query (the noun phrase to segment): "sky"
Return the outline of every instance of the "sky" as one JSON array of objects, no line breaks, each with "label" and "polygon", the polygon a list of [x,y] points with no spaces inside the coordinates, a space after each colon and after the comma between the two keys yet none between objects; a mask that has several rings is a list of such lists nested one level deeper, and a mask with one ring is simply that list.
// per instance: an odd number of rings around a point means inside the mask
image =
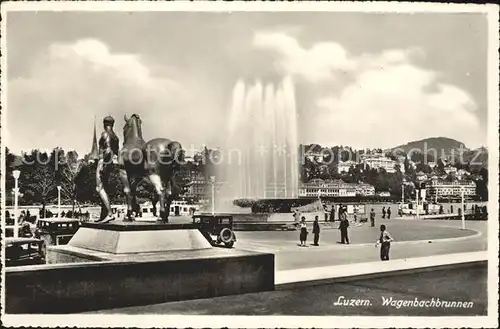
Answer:
[{"label": "sky", "polygon": [[485,13],[440,13],[394,14],[323,12],[239,12],[227,13],[203,12],[8,12],[7,17],[7,103],[5,145],[15,152],[58,147],[75,150],[82,156],[90,151],[95,116],[99,131],[103,116],[112,115],[116,120],[116,130],[121,138],[124,115],[141,114],[145,139],[163,137],[180,141],[185,147],[218,146],[224,142],[229,118],[232,91],[239,78],[251,84],[258,80],[264,83],[280,81],[286,75],[294,81],[297,107],[299,142],[327,145],[347,145],[357,148],[387,148],[424,138],[441,136],[457,139],[472,148],[487,144],[487,21]]}]

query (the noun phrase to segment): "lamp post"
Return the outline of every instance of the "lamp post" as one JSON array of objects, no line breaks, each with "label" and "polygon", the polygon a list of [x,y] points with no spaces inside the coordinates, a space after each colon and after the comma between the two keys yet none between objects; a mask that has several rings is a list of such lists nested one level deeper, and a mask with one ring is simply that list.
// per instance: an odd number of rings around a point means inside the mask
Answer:
[{"label": "lamp post", "polygon": [[61,218],[61,186],[57,186],[58,194],[58,218]]},{"label": "lamp post", "polygon": [[15,170],[14,169],[13,174],[15,180],[14,195],[14,237],[18,238],[19,230],[19,224],[18,220],[19,218],[18,211],[18,205],[19,189],[18,182],[20,175],[20,170]]},{"label": "lamp post", "polygon": [[420,190],[418,188],[416,191],[416,219],[419,219],[419,194]]},{"label": "lamp post", "polygon": [[401,209],[404,203],[404,188],[406,183],[406,179],[404,178],[403,177],[402,183],[402,187],[401,202]]},{"label": "lamp post", "polygon": [[212,199],[212,216],[215,216],[215,176],[210,176],[211,189]]},{"label": "lamp post", "polygon": [[464,203],[464,199],[465,189],[463,185],[461,187],[461,216],[462,226],[462,230],[465,230],[465,222]]}]

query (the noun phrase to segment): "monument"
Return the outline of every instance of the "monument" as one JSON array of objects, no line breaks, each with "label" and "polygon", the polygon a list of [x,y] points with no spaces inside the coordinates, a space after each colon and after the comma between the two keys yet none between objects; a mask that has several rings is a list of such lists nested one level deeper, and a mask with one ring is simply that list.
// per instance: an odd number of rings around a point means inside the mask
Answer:
[{"label": "monument", "polygon": [[[214,247],[200,231],[200,226],[194,223],[179,224],[167,223],[168,211],[164,202],[161,206],[161,221],[154,223],[112,220],[107,223],[83,223],[67,245],[47,246],[48,265],[33,267],[13,268],[7,273],[6,288],[8,295],[6,309],[7,313],[68,313],[151,304],[173,301],[214,297],[235,294],[274,290],[274,255],[231,248]],[[164,192],[162,183],[170,184],[177,166],[171,164],[179,160],[181,144],[165,139],[155,139],[145,144],[142,138],[140,117],[134,114],[129,118],[125,117],[124,146],[119,152],[120,175],[128,180],[134,175],[148,175],[159,194]],[[131,189],[127,191],[128,210],[132,211],[135,190]],[[136,151],[150,147],[151,154]]]}]

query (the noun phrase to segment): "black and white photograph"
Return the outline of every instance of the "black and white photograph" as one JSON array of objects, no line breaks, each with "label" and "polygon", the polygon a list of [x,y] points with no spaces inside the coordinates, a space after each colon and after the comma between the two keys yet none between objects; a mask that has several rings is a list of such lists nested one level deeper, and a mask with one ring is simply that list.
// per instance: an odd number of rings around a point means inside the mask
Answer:
[{"label": "black and white photograph", "polygon": [[2,322],[8,327],[30,326],[173,327],[498,327],[499,23],[497,5],[366,2],[180,2],[45,1],[2,3],[1,14],[1,184]]}]

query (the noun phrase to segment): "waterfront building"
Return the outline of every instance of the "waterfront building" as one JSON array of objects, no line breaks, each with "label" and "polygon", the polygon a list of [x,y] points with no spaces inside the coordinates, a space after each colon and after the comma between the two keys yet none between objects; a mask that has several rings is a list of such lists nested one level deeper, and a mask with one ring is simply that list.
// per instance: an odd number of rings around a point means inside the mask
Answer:
[{"label": "waterfront building", "polygon": [[358,195],[375,195],[375,188],[371,185],[363,183],[347,183],[341,180],[330,180],[314,179],[306,183],[303,183],[299,188],[299,197],[317,197],[321,196],[328,197],[354,197]]},{"label": "waterfront building", "polygon": [[465,198],[475,197],[476,193],[476,183],[473,181],[462,180],[458,180],[451,182],[446,181],[442,180],[432,180],[427,184],[428,194],[431,199],[438,198],[448,198],[457,199],[461,198],[462,189],[463,189]]}]

